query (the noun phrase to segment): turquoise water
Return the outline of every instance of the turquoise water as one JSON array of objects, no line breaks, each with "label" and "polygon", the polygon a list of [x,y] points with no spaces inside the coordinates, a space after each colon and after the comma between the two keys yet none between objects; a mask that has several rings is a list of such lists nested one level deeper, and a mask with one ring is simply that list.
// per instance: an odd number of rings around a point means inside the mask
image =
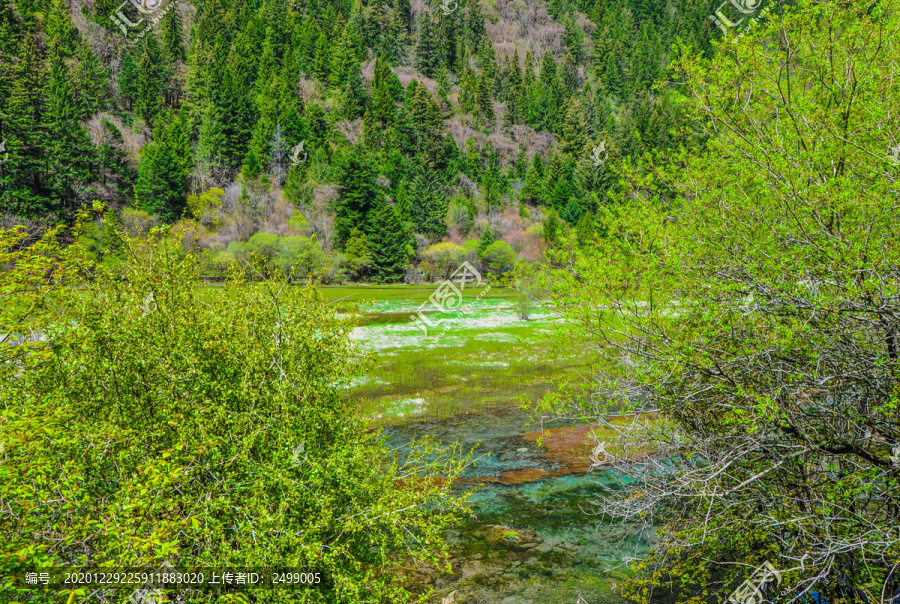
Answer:
[{"label": "turquoise water", "polygon": [[[648,542],[597,512],[591,502],[619,486],[619,478],[603,471],[573,471],[568,457],[551,455],[524,435],[535,430],[571,425],[546,419],[539,426],[531,423],[531,414],[513,394],[513,382],[492,379],[498,370],[522,372],[521,381],[536,380],[529,370],[546,361],[544,348],[538,342],[541,335],[561,327],[560,319],[538,308],[529,321],[521,321],[511,299],[469,299],[471,312],[432,313],[429,318],[441,325],[425,335],[407,319],[422,302],[394,297],[366,305],[367,319],[352,337],[377,354],[380,362],[399,362],[425,353],[440,364],[429,385],[417,374],[415,387],[406,388],[396,380],[413,380],[409,374],[387,376],[376,369],[354,385],[391,382],[398,394],[380,398],[374,418],[393,418],[383,430],[390,446],[402,451],[409,442],[427,436],[448,445],[459,442],[465,451],[475,446],[476,463],[465,472],[460,489],[480,485],[471,503],[474,516],[450,534],[453,574],[443,575],[426,570],[416,574],[416,586],[435,588],[434,602],[460,604],[533,604],[618,603],[617,585],[625,576],[623,561],[644,551]],[[463,402],[458,413],[440,417],[429,416],[429,399],[448,389]],[[538,388],[524,391],[533,403]],[[456,379],[463,368],[470,379]],[[481,404],[489,396],[494,405]],[[479,343],[491,342],[489,350]],[[509,401],[498,407],[497,399]]]},{"label": "turquoise water", "polygon": [[[580,596],[589,604],[621,602],[614,586],[625,576],[622,565],[624,559],[644,552],[647,543],[608,518],[591,514],[591,501],[619,485],[618,479],[608,473],[595,471],[546,478],[532,482],[510,485],[483,482],[471,501],[474,517],[451,535],[455,558],[453,575],[435,578],[429,584],[436,588],[438,603],[454,592],[453,602],[501,602],[505,604],[575,603]],[[562,468],[562,464],[547,459],[536,445],[521,436],[535,427],[527,425],[529,414],[512,409],[436,420],[412,421],[385,429],[390,445],[400,448],[413,439],[428,435],[446,444],[460,442],[466,448],[476,445],[477,464],[465,472],[468,478],[486,477],[498,479],[503,472],[531,469],[553,472]],[[510,529],[510,538],[501,538],[504,529]]]}]

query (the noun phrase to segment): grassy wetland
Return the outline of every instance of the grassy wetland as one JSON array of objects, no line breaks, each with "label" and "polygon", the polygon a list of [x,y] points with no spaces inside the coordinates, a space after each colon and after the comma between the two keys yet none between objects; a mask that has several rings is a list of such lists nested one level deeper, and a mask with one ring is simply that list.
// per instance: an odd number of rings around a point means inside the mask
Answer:
[{"label": "grassy wetland", "polygon": [[434,326],[425,335],[409,318],[434,291],[435,286],[383,286],[379,287],[320,287],[326,301],[359,302],[361,318],[351,337],[376,354],[371,370],[345,390],[373,429],[383,430],[391,447],[401,450],[412,440],[427,437],[446,445],[459,443],[467,450],[473,448],[473,462],[458,482],[458,489],[477,488],[471,500],[473,515],[448,535],[453,547],[449,571],[442,574],[428,568],[409,566],[405,578],[416,590],[435,589],[434,602],[570,603],[581,597],[596,599],[600,593],[606,602],[618,602],[617,585],[625,576],[623,560],[645,549],[644,541],[608,519],[584,514],[592,497],[618,486],[615,478],[598,470],[590,471],[590,451],[605,432],[593,425],[535,415],[535,405],[562,375],[575,377],[585,362],[565,339],[560,318],[543,308],[533,308],[523,320],[519,293],[508,289],[465,288],[464,303],[473,305],[467,311],[428,314]]}]

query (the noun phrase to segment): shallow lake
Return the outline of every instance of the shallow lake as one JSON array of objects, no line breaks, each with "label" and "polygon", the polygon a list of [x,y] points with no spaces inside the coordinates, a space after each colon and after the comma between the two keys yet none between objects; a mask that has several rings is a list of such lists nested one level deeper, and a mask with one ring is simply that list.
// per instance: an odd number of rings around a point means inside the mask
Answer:
[{"label": "shallow lake", "polygon": [[624,560],[645,550],[646,539],[630,533],[609,518],[596,514],[591,500],[619,484],[619,478],[599,470],[590,471],[591,425],[534,416],[531,407],[549,388],[553,375],[579,367],[579,358],[557,345],[562,323],[548,312],[536,309],[523,321],[514,292],[495,290],[485,294],[466,290],[466,312],[430,312],[427,334],[409,319],[435,288],[394,286],[378,288],[322,288],[328,300],[353,299],[367,301],[364,317],[353,338],[377,354],[376,366],[349,389],[376,429],[383,429],[390,445],[402,451],[411,440],[427,436],[449,445],[458,441],[467,450],[476,445],[474,465],[466,470],[460,488],[479,487],[471,502],[473,517],[451,533],[453,574],[441,574],[423,568],[414,573],[416,585],[435,588],[434,602],[525,604],[575,604],[580,596],[587,604],[620,602],[616,584],[625,577]]}]

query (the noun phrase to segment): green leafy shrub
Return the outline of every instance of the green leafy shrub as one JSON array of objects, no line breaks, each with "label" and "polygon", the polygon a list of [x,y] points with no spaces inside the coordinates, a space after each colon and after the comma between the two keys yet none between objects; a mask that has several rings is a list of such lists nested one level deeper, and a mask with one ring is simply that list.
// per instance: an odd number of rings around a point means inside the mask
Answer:
[{"label": "green leafy shrub", "polygon": [[[30,249],[18,248],[23,231],[0,230],[0,262],[12,269],[0,273],[0,288],[16,297],[0,299],[0,332],[24,332],[24,320],[49,341],[14,347],[5,335],[0,342],[0,495],[5,513],[0,514],[0,593],[16,595],[8,577],[22,567],[76,565],[156,568],[165,561],[181,568],[212,565],[237,567],[274,566],[321,569],[334,580],[332,592],[302,591],[306,602],[410,602],[410,597],[391,575],[406,555],[435,564],[444,545],[442,535],[458,510],[448,488],[461,469],[458,457],[435,463],[437,451],[425,443],[401,464],[377,436],[368,434],[339,390],[366,366],[367,358],[350,340],[352,315],[323,303],[316,289],[288,285],[283,278],[254,284],[234,272],[221,290],[199,287],[200,257],[158,231],[145,241],[122,240],[126,260],[117,271],[90,261],[80,244],[61,251],[52,234]],[[249,590],[250,601],[296,602],[296,594]],[[29,602],[58,602],[59,594],[29,595]],[[129,594],[103,590],[108,601],[123,601]],[[451,480],[431,480],[439,474]]]},{"label": "green leafy shrub", "polygon": [[423,261],[419,268],[430,275],[432,280],[442,279],[446,277],[454,271],[467,257],[469,253],[467,249],[451,242],[443,242],[428,247],[423,252]]},{"label": "green leafy shrub", "polygon": [[514,251],[506,242],[500,241],[496,241],[488,246],[484,251],[481,258],[484,268],[490,272],[495,274],[499,274],[514,269],[516,262],[516,256]]},{"label": "green leafy shrub", "polygon": [[292,273],[299,278],[313,275],[324,269],[328,258],[315,237],[293,236],[281,236],[269,233],[256,233],[246,243],[236,242],[229,243],[226,252],[236,258],[262,268],[267,275],[277,272],[287,275]]}]

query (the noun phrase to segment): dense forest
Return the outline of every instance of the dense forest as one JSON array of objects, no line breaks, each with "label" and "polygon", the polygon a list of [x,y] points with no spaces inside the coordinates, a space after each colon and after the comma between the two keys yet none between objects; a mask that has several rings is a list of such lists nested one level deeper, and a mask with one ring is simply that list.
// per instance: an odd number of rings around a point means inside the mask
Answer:
[{"label": "dense forest", "polygon": [[158,224],[195,219],[194,243],[209,252],[208,273],[220,275],[235,258],[262,257],[272,269],[336,279],[395,281],[434,278],[466,257],[495,274],[511,269],[517,258],[534,261],[570,227],[586,237],[604,221],[604,208],[617,203],[615,166],[670,147],[683,136],[683,89],[666,81],[676,43],[708,54],[712,35],[719,35],[708,3],[631,1],[427,4],[338,2],[181,2],[115,6],[116,2],[81,3],[49,0],[3,4],[0,36],[0,134],[8,155],[0,170],[0,206],[9,223],[28,218],[35,228],[72,220],[77,209],[97,199],[107,204],[108,217],[84,234],[100,259],[108,252],[104,232],[120,223],[135,234]]}]

